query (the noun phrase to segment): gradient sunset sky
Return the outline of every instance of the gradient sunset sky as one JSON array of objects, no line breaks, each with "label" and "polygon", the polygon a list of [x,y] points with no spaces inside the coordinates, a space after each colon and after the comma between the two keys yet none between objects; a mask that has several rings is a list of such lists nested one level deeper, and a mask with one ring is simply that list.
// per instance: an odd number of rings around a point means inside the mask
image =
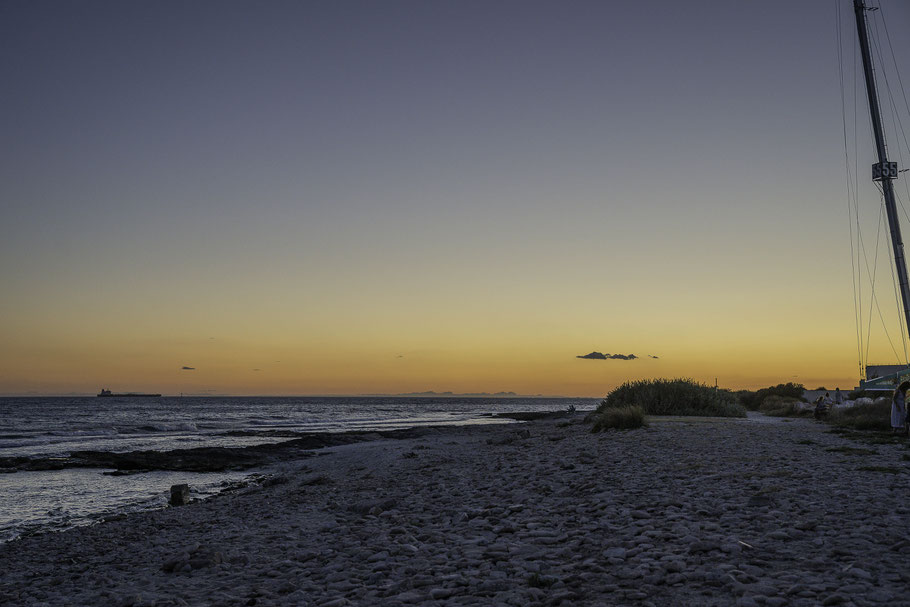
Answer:
[{"label": "gradient sunset sky", "polygon": [[[0,201],[0,394],[96,393],[101,387],[169,393],[341,394],[443,391],[601,396],[628,378],[685,376],[731,388],[756,387],[787,381],[852,388],[859,380],[837,47],[838,9],[844,26],[846,60],[853,69],[853,3],[824,0],[527,2],[523,1],[126,2],[6,0],[0,4]],[[880,204],[871,182],[867,105],[858,98],[859,172],[873,240]],[[910,2],[881,0],[898,60],[910,58]],[[898,362],[878,326],[872,326],[871,362]],[[638,355],[636,360],[584,360],[575,357],[593,351]],[[879,297],[891,319],[895,305],[890,282]],[[850,122],[855,87],[851,70],[847,90]]]}]

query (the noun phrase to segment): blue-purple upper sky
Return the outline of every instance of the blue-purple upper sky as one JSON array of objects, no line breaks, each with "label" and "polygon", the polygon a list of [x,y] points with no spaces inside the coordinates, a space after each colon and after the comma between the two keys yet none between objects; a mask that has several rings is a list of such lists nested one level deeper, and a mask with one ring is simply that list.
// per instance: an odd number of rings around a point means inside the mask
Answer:
[{"label": "blue-purple upper sky", "polygon": [[[89,370],[62,361],[52,373],[30,372],[39,362],[97,350],[97,367],[140,346],[182,365],[176,344],[215,337],[234,340],[236,351],[266,344],[326,353],[340,362],[362,352],[432,351],[442,342],[465,341],[439,355],[450,364],[538,335],[529,348],[552,348],[560,354],[653,348],[704,362],[729,345],[724,337],[750,323],[745,342],[768,330],[776,339],[815,315],[811,299],[787,306],[751,299],[778,287],[818,289],[850,278],[835,24],[839,11],[852,42],[852,3],[840,1],[451,2],[57,2],[4,0],[0,5],[0,201],[1,330],[8,335],[0,361],[27,361],[0,376],[0,391],[74,386]],[[469,385],[470,367],[450,378],[440,370],[433,386],[410,380],[437,367],[400,372],[393,387],[371,381],[392,371],[338,372],[337,382],[282,383],[289,390],[327,392],[430,389],[600,392],[601,376],[538,385],[517,373],[501,385]],[[910,3],[882,2],[898,60],[910,57]],[[837,288],[838,312],[824,320],[852,340],[849,289]],[[853,368],[852,351],[831,365]],[[739,368],[730,381],[748,383],[748,373]],[[699,335],[698,356],[684,351]],[[253,380],[236,389],[263,390]]]}]

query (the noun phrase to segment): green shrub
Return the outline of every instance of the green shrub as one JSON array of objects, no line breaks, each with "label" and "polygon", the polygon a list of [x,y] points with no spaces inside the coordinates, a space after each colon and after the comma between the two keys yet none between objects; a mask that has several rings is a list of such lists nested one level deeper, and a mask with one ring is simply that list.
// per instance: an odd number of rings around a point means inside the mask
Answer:
[{"label": "green shrub", "polygon": [[593,417],[594,425],[591,432],[597,432],[609,429],[632,429],[641,427],[645,425],[645,412],[641,407],[635,406],[627,406],[621,407],[611,408],[596,412]]},{"label": "green shrub", "polygon": [[742,390],[737,392],[736,394],[741,404],[749,410],[758,410],[761,404],[767,397],[771,396],[788,397],[803,401],[804,386],[797,383],[789,382],[785,384],[779,384],[775,386],[761,389],[757,391]]},{"label": "green shrub", "polygon": [[814,414],[812,408],[803,408],[799,405],[803,402],[795,398],[772,395],[765,398],[758,407],[758,410],[765,415],[779,417],[791,417],[810,416]]},{"label": "green shrub", "polygon": [[859,405],[847,408],[836,408],[829,415],[829,422],[838,427],[845,428],[852,428],[858,430],[890,430],[891,402],[888,400],[883,402]]},{"label": "green shrub", "polygon": [[738,403],[735,395],[727,390],[719,390],[689,379],[655,379],[627,382],[610,392],[595,412],[599,413],[611,409],[626,407],[640,407],[646,415],[745,417],[745,409]]}]

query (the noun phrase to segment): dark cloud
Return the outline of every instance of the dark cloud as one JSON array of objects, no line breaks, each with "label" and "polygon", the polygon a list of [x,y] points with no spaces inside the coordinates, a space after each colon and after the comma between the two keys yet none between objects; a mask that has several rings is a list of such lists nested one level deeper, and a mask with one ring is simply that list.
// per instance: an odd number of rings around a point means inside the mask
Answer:
[{"label": "dark cloud", "polygon": [[606,360],[610,359],[623,360],[632,360],[640,358],[633,354],[605,354],[595,351],[588,354],[576,356],[576,358],[587,359]]},{"label": "dark cloud", "polygon": [[261,369],[259,368],[253,368],[255,369],[251,369],[256,372],[261,371]]},{"label": "dark cloud", "polygon": [[196,369],[193,367],[188,366],[184,366],[180,369],[182,370],[186,370],[191,371]]},{"label": "dark cloud", "polygon": [[649,353],[648,357],[654,359],[658,359],[659,357],[654,355],[650,355]]}]

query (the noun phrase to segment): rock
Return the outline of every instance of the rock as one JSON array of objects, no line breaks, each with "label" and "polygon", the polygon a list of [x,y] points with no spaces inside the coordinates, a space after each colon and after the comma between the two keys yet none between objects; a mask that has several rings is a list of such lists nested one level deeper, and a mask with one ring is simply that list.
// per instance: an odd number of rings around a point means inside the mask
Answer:
[{"label": "rock", "polygon": [[177,484],[170,487],[170,498],[169,502],[171,506],[179,506],[186,505],[189,501],[189,488],[188,484]]},{"label": "rock", "polygon": [[684,563],[680,561],[669,561],[663,564],[663,566],[666,571],[670,573],[678,573],[684,571]]},{"label": "rock", "polygon": [[388,500],[374,501],[373,500],[358,502],[352,505],[348,508],[353,512],[362,515],[370,514],[375,515],[395,507],[396,501],[392,499],[386,499]]},{"label": "rock", "polygon": [[867,571],[856,567],[852,567],[847,573],[847,574],[861,579],[868,580],[872,578],[872,574]]},{"label": "rock", "polygon": [[332,482],[331,478],[323,474],[312,474],[305,477],[300,481],[300,486],[305,486],[320,485],[331,484]]},{"label": "rock", "polygon": [[412,590],[401,593],[394,597],[396,601],[404,603],[418,603],[422,602],[424,598],[423,594]]},{"label": "rock", "polygon": [[188,571],[207,567],[221,563],[223,560],[221,553],[208,548],[198,546],[191,550],[166,560],[164,562],[161,567],[162,571],[169,573],[174,572]]},{"label": "rock", "polygon": [[689,550],[690,553],[694,553],[709,552],[715,550],[719,550],[720,546],[717,542],[709,541],[697,541],[690,545]]},{"label": "rock", "polygon": [[764,494],[760,494],[751,496],[745,505],[748,507],[753,508],[769,506],[772,502],[771,498]]},{"label": "rock", "polygon": [[429,593],[430,597],[435,600],[441,600],[446,599],[450,597],[455,594],[455,590],[448,588],[432,588]]},{"label": "rock", "polygon": [[603,556],[606,558],[614,558],[625,559],[626,555],[626,549],[621,547],[614,547],[603,550]]}]

